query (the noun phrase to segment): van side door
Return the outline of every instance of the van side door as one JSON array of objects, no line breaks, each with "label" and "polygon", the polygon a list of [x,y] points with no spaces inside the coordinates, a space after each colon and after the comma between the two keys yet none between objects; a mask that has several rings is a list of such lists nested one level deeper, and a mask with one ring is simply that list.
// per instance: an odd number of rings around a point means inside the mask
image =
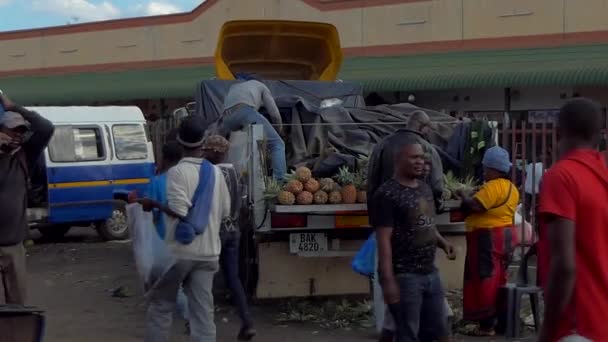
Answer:
[{"label": "van side door", "polygon": [[111,193],[111,166],[109,161],[110,148],[102,126],[94,124],[56,124],[55,132],[46,152],[49,189],[49,219],[51,223],[87,223],[107,219],[112,213]]}]

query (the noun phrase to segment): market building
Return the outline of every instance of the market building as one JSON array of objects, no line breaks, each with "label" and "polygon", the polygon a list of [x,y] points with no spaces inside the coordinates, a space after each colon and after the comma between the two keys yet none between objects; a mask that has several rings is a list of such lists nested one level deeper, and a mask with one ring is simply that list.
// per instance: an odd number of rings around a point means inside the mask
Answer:
[{"label": "market building", "polygon": [[193,98],[194,88],[199,80],[214,77],[213,57],[219,31],[225,21],[240,19],[276,19],[329,22],[338,28],[345,58],[339,79],[363,83],[366,92],[376,92],[388,102],[412,100],[415,104],[459,115],[465,112],[495,112],[540,110],[545,117],[567,99],[577,95],[589,96],[608,104],[605,90],[608,83],[608,23],[604,18],[608,5],[608,0],[587,0],[584,7],[576,0],[364,0],[207,0],[190,12],[163,16],[116,20],[0,33],[0,88],[22,103],[34,105],[113,104],[137,103],[147,114],[167,112]]}]

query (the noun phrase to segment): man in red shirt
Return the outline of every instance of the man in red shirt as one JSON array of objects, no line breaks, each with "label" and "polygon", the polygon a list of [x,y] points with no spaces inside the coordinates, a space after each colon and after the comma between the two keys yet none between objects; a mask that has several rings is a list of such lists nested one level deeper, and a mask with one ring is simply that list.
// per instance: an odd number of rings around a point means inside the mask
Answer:
[{"label": "man in red shirt", "polygon": [[557,341],[566,336],[578,335],[593,341],[604,341],[608,340],[608,272],[608,211],[606,207],[608,200],[608,169],[604,156],[596,150],[602,124],[602,111],[595,102],[583,98],[570,101],[561,108],[558,120],[558,128],[561,139],[559,144],[560,160],[545,174],[541,185],[539,211],[541,227],[539,243],[539,266],[541,285],[545,286],[545,318],[539,341]]}]

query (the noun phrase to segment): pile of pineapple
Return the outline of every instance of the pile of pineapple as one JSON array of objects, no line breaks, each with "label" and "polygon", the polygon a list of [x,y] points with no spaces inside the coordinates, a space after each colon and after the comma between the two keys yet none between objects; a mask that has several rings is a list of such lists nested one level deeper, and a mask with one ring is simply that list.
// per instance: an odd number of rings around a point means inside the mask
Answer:
[{"label": "pile of pineapple", "polygon": [[449,170],[444,176],[444,186],[445,190],[442,196],[444,200],[449,200],[458,199],[456,195],[459,192],[463,193],[468,196],[472,195],[475,191],[478,185],[474,177],[470,176],[463,179],[458,178]]},{"label": "pile of pineapple", "polygon": [[313,178],[311,170],[306,167],[299,167],[293,172],[288,174],[286,178],[286,183],[282,184],[272,180],[267,181],[266,199],[275,200],[280,205],[308,205],[315,204],[319,205],[328,204],[345,204],[366,203],[367,199],[367,193],[365,189],[365,182],[363,174],[359,172],[355,173],[351,172],[346,166],[339,169],[339,173],[335,177],[337,182],[330,178],[323,178],[318,180]]}]

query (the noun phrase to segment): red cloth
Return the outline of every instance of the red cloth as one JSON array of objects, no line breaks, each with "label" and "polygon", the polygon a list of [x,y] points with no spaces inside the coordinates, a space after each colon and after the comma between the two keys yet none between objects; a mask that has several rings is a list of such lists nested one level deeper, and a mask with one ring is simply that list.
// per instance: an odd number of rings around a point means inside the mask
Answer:
[{"label": "red cloth", "polygon": [[480,321],[497,317],[498,299],[500,288],[506,284],[508,275],[507,268],[509,264],[513,249],[518,244],[517,235],[514,227],[498,227],[489,229],[475,229],[466,234],[467,247],[463,293],[463,319],[471,321]]},{"label": "red cloth", "polygon": [[547,237],[547,225],[545,218],[547,214],[555,215],[574,221],[576,226],[575,238],[576,258],[576,281],[572,301],[561,315],[558,329],[553,337],[553,341],[565,336],[575,330],[581,335],[594,341],[608,341],[608,325],[605,320],[608,315],[608,211],[605,207],[608,203],[608,168],[602,154],[592,150],[578,150],[571,153],[561,160],[545,174],[542,181],[539,202],[540,231],[539,238],[539,280],[541,285],[546,285],[551,254]]}]

